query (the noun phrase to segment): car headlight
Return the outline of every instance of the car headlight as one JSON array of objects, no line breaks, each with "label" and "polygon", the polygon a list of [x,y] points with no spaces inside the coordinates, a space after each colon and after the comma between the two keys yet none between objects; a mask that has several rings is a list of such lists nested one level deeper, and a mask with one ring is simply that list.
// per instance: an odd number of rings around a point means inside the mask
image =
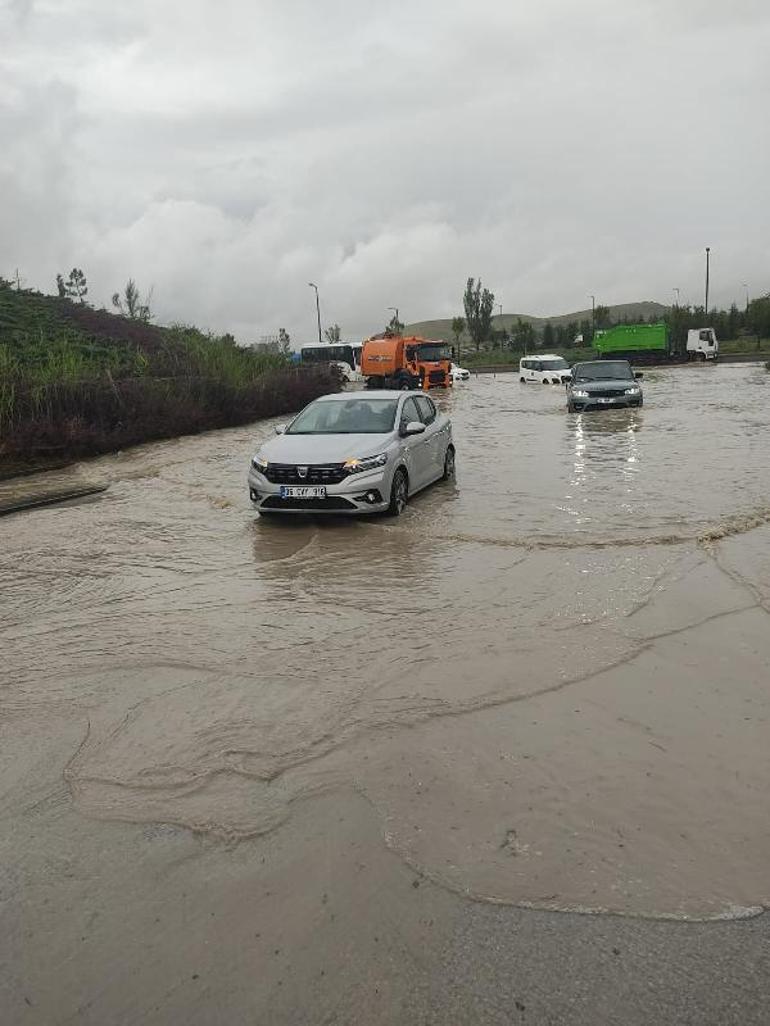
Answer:
[{"label": "car headlight", "polygon": [[589,393],[585,390],[573,389],[571,393],[572,396],[578,398],[589,398]]},{"label": "car headlight", "polygon": [[269,463],[267,459],[260,455],[253,457],[251,461],[252,467],[259,472],[263,473],[267,470]]},{"label": "car headlight", "polygon": [[640,388],[637,386],[632,386],[624,390],[626,395],[638,395],[640,392]]},{"label": "car headlight", "polygon": [[345,471],[349,474],[362,473],[385,465],[387,461],[387,452],[364,458],[358,458],[354,457],[345,461],[344,466]]}]

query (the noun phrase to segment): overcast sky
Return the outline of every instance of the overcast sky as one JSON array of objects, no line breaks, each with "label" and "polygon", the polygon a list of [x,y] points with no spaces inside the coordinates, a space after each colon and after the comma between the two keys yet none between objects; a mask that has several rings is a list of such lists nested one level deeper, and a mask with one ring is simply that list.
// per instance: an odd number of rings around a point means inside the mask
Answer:
[{"label": "overcast sky", "polygon": [[92,302],[103,305],[130,275],[153,293],[159,321],[184,320],[250,340],[286,327],[296,343],[316,334],[312,280],[319,284],[324,325],[337,321],[351,339],[381,329],[396,304],[407,321],[461,313],[464,281],[480,275],[509,313],[555,314],[590,306],[589,292],[607,304],[643,299],[670,302],[676,285],[683,301],[702,302],[704,246],[712,246],[712,298],[719,304],[744,301],[746,280],[753,294],[770,291],[770,1],[761,0],[243,0],[132,0],[0,0],[0,275],[11,277],[17,266],[27,285],[53,292],[55,274],[77,265],[87,273]]}]

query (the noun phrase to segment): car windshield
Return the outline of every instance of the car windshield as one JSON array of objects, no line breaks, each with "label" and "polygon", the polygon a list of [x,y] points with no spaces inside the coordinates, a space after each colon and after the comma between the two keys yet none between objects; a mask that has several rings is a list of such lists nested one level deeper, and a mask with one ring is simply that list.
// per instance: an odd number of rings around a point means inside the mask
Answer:
[{"label": "car windshield", "polygon": [[573,369],[574,381],[586,381],[616,379],[633,379],[633,374],[630,366],[627,362],[613,361],[604,361],[600,362],[581,364]]},{"label": "car windshield", "polygon": [[[451,355],[450,349],[447,345],[439,344],[423,344],[415,347],[415,358],[421,361],[429,362],[450,359]],[[410,351],[413,348],[409,347]]]},{"label": "car windshield", "polygon": [[393,430],[398,403],[397,399],[356,398],[343,400],[317,400],[311,404],[297,416],[287,429],[286,434],[294,435],[335,434],[378,434],[387,433]]},{"label": "car windshield", "polygon": [[569,366],[566,360],[561,358],[543,361],[543,369],[548,370],[557,370],[568,369]]}]

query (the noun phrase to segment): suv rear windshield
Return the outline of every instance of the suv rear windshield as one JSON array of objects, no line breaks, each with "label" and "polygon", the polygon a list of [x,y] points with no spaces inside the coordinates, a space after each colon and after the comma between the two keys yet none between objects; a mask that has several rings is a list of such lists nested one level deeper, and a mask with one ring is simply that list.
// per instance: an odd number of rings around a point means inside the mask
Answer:
[{"label": "suv rear windshield", "polygon": [[575,365],[573,369],[574,381],[584,381],[618,379],[634,379],[630,364],[626,361],[602,361]]}]

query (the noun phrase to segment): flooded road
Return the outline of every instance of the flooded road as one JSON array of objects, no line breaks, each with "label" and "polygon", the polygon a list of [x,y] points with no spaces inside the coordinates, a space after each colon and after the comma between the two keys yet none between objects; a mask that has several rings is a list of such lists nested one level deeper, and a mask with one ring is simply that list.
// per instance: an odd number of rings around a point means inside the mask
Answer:
[{"label": "flooded road", "polygon": [[[288,892],[355,849],[358,863],[433,886],[442,897],[529,908],[707,920],[752,916],[770,901],[770,694],[768,690],[770,583],[770,376],[758,364],[649,371],[643,410],[567,415],[559,388],[520,384],[514,375],[479,377],[438,401],[452,417],[458,456],[457,483],[437,485],[414,499],[401,519],[263,522],[248,507],[245,476],[249,458],[272,423],[147,446],[49,475],[46,488],[88,481],[110,485],[102,497],[0,519],[2,690],[1,804],[6,888],[22,897],[34,929],[55,931],[44,907],[58,872],[75,874],[84,906],[98,919],[116,886],[141,905],[147,875],[205,861],[207,881],[268,861]],[[394,903],[407,918],[415,892],[392,882]],[[294,908],[298,945],[309,912]],[[288,905],[259,915],[283,922]],[[90,884],[96,877],[106,889],[98,901]]]}]

